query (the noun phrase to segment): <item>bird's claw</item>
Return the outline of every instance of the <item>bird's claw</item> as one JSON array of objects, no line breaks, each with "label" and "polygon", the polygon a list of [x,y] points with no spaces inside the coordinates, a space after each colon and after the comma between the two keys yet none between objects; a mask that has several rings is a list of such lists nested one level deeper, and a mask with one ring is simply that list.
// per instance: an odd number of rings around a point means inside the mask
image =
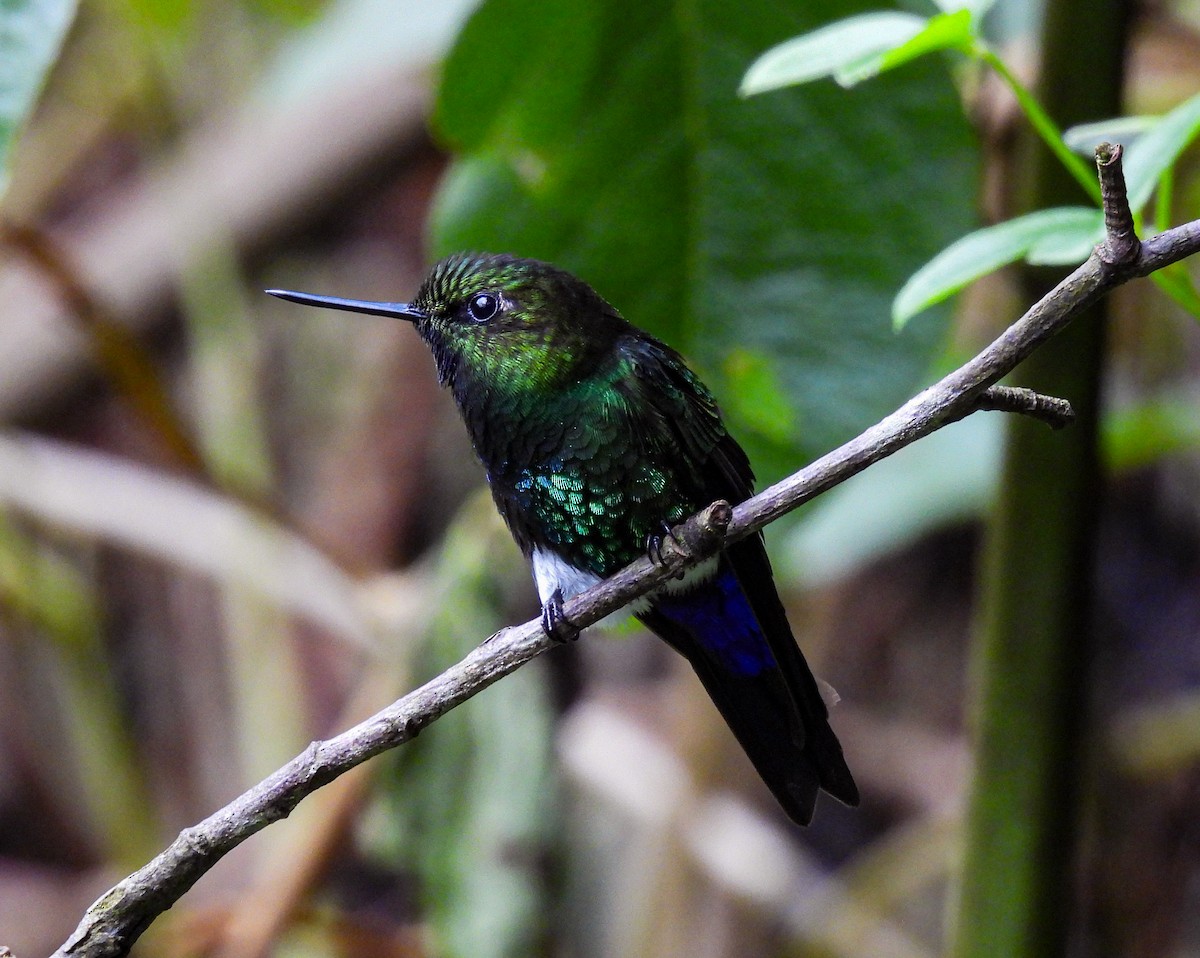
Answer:
[{"label": "bird's claw", "polygon": [[[662,566],[665,562],[662,550],[663,543],[669,540],[681,549],[682,547],[678,539],[674,534],[671,525],[664,520],[660,522],[659,530],[647,536],[646,549],[648,557],[655,566]],[[682,577],[682,571],[676,577]]]},{"label": "bird's claw", "polygon": [[543,630],[550,639],[559,644],[564,644],[575,640],[579,637],[580,631],[565,615],[563,611],[563,597],[561,589],[556,589],[543,607],[541,621]]}]

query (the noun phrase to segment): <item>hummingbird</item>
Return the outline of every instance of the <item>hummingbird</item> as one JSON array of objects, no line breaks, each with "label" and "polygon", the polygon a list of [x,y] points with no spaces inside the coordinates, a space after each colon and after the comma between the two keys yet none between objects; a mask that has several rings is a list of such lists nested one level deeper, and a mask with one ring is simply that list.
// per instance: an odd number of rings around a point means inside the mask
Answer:
[{"label": "hummingbird", "polygon": [[[562,604],[648,552],[653,559],[671,528],[718,499],[741,503],[752,495],[754,478],[747,454],[728,432],[713,395],[675,350],[628,322],[588,284],[553,264],[509,255],[461,253],[436,262],[410,302],[371,302],[274,289],[267,293],[297,303],[410,321],[433,353],[440,383],[451,390],[504,521],[532,568],[547,633],[561,636]],[[741,746],[788,816],[803,826],[810,822],[820,790],[853,807],[860,799],[818,685],[790,630],[761,534],[736,542],[632,607],[639,621],[687,659]]]}]

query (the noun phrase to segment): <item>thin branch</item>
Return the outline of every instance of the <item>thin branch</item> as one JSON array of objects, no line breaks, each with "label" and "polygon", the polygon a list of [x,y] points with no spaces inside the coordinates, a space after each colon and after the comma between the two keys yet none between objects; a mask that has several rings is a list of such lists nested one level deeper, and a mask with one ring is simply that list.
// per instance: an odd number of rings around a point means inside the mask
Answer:
[{"label": "thin branch", "polygon": [[[595,623],[670,577],[714,554],[722,545],[753,534],[793,509],[910,443],[980,408],[980,396],[1089,305],[1115,287],[1200,251],[1200,219],[1140,243],[1135,255],[1114,257],[1102,247],[976,357],[854,439],[730,511],[728,503],[715,503],[677,528],[664,544],[661,564],[644,558],[564,604],[563,614],[580,629]],[[173,904],[228,851],[270,823],[287,816],[303,797],[361,762],[414,737],[420,729],[552,645],[537,619],[496,634],[451,668],[366,721],[330,740],[313,742],[305,752],[200,824],[183,831],[162,854],[104,894],[86,913],[78,928],[54,957],[114,958],[125,954],[154,919]]]},{"label": "thin branch", "polygon": [[1028,388],[995,385],[980,393],[975,409],[982,411],[999,411],[1025,415],[1043,422],[1057,430],[1071,424],[1075,418],[1075,413],[1069,401],[1056,397],[1045,395]]},{"label": "thin branch", "polygon": [[1101,256],[1112,266],[1130,266],[1135,263],[1140,250],[1133,213],[1129,205],[1122,163],[1123,148],[1120,144],[1101,143],[1096,149],[1097,165],[1101,188],[1102,203],[1105,217],[1106,239],[1100,250]]}]

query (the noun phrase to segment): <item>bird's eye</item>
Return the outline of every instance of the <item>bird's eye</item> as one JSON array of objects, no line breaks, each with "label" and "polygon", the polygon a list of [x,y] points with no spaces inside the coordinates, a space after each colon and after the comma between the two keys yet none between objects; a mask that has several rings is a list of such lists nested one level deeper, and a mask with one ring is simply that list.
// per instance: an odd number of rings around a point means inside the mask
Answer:
[{"label": "bird's eye", "polygon": [[499,310],[500,304],[499,299],[494,293],[477,293],[467,304],[467,313],[474,322],[483,323],[493,318]]}]

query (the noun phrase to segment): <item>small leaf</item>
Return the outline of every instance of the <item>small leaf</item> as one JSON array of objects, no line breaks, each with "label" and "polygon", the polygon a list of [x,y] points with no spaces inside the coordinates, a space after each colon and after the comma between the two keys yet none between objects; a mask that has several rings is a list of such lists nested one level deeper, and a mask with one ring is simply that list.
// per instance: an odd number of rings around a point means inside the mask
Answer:
[{"label": "small leaf", "polygon": [[0,7],[0,195],[6,189],[13,145],[18,131],[29,115],[75,14],[76,4],[73,0],[6,0]]},{"label": "small leaf", "polygon": [[967,10],[973,15],[977,22],[994,4],[996,0],[935,0],[936,4],[943,12],[952,13],[961,10]]},{"label": "small leaf", "polygon": [[1095,122],[1076,125],[1066,130],[1062,135],[1064,142],[1075,153],[1092,158],[1098,145],[1105,142],[1119,143],[1128,149],[1132,143],[1159,122],[1160,118],[1155,116],[1125,116]]},{"label": "small leaf", "polygon": [[1104,237],[1104,221],[1102,211],[1097,209],[1077,208],[1075,217],[1064,216],[1056,229],[1034,241],[1025,255],[1025,261],[1032,265],[1045,266],[1077,265],[1087,259],[1093,249]]},{"label": "small leaf", "polygon": [[1200,94],[1197,94],[1167,113],[1139,139],[1126,150],[1123,165],[1131,208],[1136,212],[1142,209],[1149,200],[1160,177],[1200,132]]},{"label": "small leaf", "polygon": [[969,48],[972,42],[972,16],[969,10],[961,9],[954,12],[940,14],[929,19],[921,31],[903,43],[860,60],[836,73],[835,78],[840,85],[849,87],[877,75],[905,64],[923,55],[941,50]]},{"label": "small leaf", "polygon": [[748,68],[738,93],[744,97],[835,75],[879,54],[902,45],[920,33],[927,23],[926,18],[899,12],[880,12],[859,15],[835,22],[812,32],[793,38],[766,51]]},{"label": "small leaf", "polygon": [[1026,256],[1035,248],[1050,256],[1063,241],[1077,242],[1087,224],[1095,224],[1098,211],[1085,207],[1061,207],[1036,212],[970,233],[942,251],[908,280],[895,298],[893,305],[893,324],[898,330],[913,316],[932,305],[945,299],[978,278]]}]

